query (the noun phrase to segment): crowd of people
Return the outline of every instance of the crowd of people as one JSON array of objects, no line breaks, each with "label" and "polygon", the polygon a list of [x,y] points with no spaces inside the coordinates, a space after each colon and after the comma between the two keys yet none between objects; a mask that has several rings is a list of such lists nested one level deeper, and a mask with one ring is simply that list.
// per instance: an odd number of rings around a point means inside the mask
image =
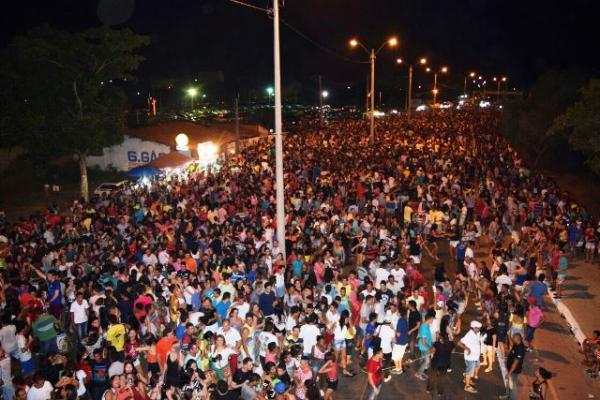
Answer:
[{"label": "crowd of people", "polygon": [[[276,227],[272,140],[266,139],[224,159],[207,171],[190,171],[87,200],[77,200],[69,211],[55,208],[0,226],[1,342],[0,363],[3,399],[49,400],[238,399],[334,399],[339,384],[358,374],[366,375],[365,396],[376,399],[384,383],[408,371],[424,383],[423,389],[444,397],[450,385],[460,384],[467,392],[476,393],[480,374],[506,366],[507,397],[517,399],[519,378],[527,352],[535,349],[535,331],[544,320],[544,299],[551,284],[560,297],[569,257],[579,252],[594,259],[600,233],[586,211],[546,177],[528,170],[520,156],[496,133],[498,114],[492,110],[466,110],[378,120],[375,144],[369,143],[365,121],[342,121],[285,136],[286,226]],[[539,367],[529,389],[531,397],[544,400],[550,372]],[[455,351],[464,354],[464,385],[447,379]],[[285,242],[277,242],[277,229],[285,229]],[[475,313],[470,322],[463,321],[468,306]]]}]

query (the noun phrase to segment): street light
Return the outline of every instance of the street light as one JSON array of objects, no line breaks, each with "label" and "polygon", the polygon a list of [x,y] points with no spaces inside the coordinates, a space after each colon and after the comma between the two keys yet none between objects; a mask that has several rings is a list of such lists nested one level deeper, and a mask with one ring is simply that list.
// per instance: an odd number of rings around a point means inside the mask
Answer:
[{"label": "street light", "polygon": [[321,94],[321,96],[324,98],[322,99],[326,99],[329,95],[329,92],[327,90],[323,90]]},{"label": "street light", "polygon": [[375,101],[375,63],[376,55],[387,45],[391,47],[395,47],[398,43],[398,39],[395,37],[391,37],[380,45],[376,50],[373,48],[369,51],[364,45],[355,38],[351,39],[349,43],[351,47],[360,47],[369,55],[370,59],[371,80],[370,85],[370,100],[371,104],[370,115],[370,141],[372,145],[374,142],[374,123]]},{"label": "street light", "polygon": [[198,89],[193,87],[192,88],[188,88],[186,91],[187,95],[190,97],[191,101],[191,110],[193,113],[194,109],[194,99],[198,94]]},{"label": "street light", "polygon": [[[406,104],[407,112],[407,117],[409,120],[411,115],[412,109],[412,89],[413,83],[412,85],[413,77],[413,66],[412,62],[409,66],[408,84],[407,95],[408,96]],[[424,65],[428,62],[426,58],[421,58],[418,60],[418,64]],[[405,61],[401,58],[397,58],[396,63],[401,64]]]},{"label": "street light", "polygon": [[[437,70],[434,74],[434,86],[432,91],[433,95],[433,101],[432,105],[436,105],[437,96],[439,92],[437,88],[437,77],[438,73]],[[448,67],[444,66],[439,71],[439,73],[444,73],[444,74],[448,72]],[[427,68],[427,72],[429,72],[432,70],[429,68]]]},{"label": "street light", "polygon": [[476,74],[475,72],[472,72],[465,76],[464,80],[464,84],[463,93],[466,98],[467,92],[467,79],[470,78],[475,78]]},{"label": "street light", "polygon": [[268,105],[270,105],[271,98],[274,97],[274,91],[273,87],[267,87],[265,90],[267,94],[268,98]]}]

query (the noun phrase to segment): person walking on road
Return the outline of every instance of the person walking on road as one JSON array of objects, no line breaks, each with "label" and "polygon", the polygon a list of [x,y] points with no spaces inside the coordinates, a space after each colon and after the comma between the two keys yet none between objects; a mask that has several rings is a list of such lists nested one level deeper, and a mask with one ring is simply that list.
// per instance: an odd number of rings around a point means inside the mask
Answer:
[{"label": "person walking on road", "polygon": [[500,397],[502,399],[515,400],[519,399],[518,394],[519,387],[518,383],[519,375],[522,371],[524,361],[526,353],[526,348],[523,342],[523,337],[519,334],[515,334],[513,337],[513,342],[514,344],[509,353],[507,359],[507,390],[506,395]]},{"label": "person walking on road", "polygon": [[481,322],[475,320],[470,323],[470,329],[457,344],[457,346],[463,349],[466,367],[464,376],[466,377],[464,381],[465,385],[464,390],[470,393],[477,393],[477,390],[472,386],[478,379],[478,374],[480,366],[481,346],[482,338],[481,340],[480,330],[482,326]]},{"label": "person walking on road", "polygon": [[427,377],[424,372],[429,368],[431,361],[433,347],[433,342],[431,332],[431,325],[435,316],[435,312],[433,310],[429,310],[425,317],[425,321],[420,326],[418,336],[418,346],[420,353],[420,357],[422,358],[421,363],[415,375],[419,379],[423,381],[427,380]]},{"label": "person walking on road", "polygon": [[383,353],[381,347],[373,348],[373,355],[368,361],[366,365],[366,369],[368,376],[367,396],[367,400],[375,400],[378,396],[380,392],[383,380],[382,372],[383,362]]},{"label": "person walking on road", "polygon": [[447,329],[445,329],[440,331],[438,340],[433,345],[433,350],[434,352],[431,361],[431,370],[429,374],[429,378],[427,384],[427,391],[437,393],[439,397],[443,397],[447,383],[447,372],[451,367],[451,361],[452,351],[454,348],[454,343],[449,339]]}]

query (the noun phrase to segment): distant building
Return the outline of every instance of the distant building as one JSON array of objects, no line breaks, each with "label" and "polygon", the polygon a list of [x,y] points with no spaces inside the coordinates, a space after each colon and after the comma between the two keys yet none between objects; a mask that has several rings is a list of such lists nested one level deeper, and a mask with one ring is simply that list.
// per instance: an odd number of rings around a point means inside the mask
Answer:
[{"label": "distant building", "polygon": [[[152,162],[172,152],[176,151],[193,158],[198,158],[197,149],[199,143],[211,142],[223,152],[228,143],[235,141],[235,128],[233,124],[215,124],[206,126],[185,121],[170,121],[150,126],[130,129],[126,134],[122,143],[114,146],[104,148],[101,154],[87,156],[87,163],[89,167],[96,167],[103,170],[114,169],[121,171],[127,171],[132,168]],[[259,125],[240,125],[240,138],[244,139],[267,135],[267,130]],[[183,132],[188,138],[185,148],[178,147],[175,138]]]}]

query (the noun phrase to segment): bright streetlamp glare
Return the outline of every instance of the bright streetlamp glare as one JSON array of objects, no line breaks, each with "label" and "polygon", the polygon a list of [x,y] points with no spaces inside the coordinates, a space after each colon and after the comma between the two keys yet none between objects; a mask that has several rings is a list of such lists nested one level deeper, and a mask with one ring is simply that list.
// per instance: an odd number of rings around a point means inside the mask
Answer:
[{"label": "bright streetlamp glare", "polygon": [[395,37],[391,37],[393,38],[390,38],[388,42],[391,47],[392,45],[392,47],[397,45],[398,43],[398,39]]},{"label": "bright streetlamp glare", "polygon": [[354,47],[358,45],[358,41],[355,39],[351,39],[349,43],[350,43],[350,46]]},{"label": "bright streetlamp glare", "polygon": [[446,67],[442,67],[441,71],[442,73],[446,73],[448,70],[448,68]]},{"label": "bright streetlamp glare", "polygon": [[322,92],[322,96],[323,98],[327,98],[329,96],[329,92],[327,90],[323,90]]},{"label": "bright streetlamp glare", "polygon": [[398,63],[396,64],[400,64],[404,62],[403,61],[401,58],[397,58],[396,62]]},{"label": "bright streetlamp glare", "polygon": [[186,91],[189,96],[193,98],[194,97],[198,94],[198,89],[196,88],[190,88],[186,90]]},{"label": "bright streetlamp glare", "polygon": [[422,58],[418,61],[421,62],[419,63],[423,65],[427,63],[427,59],[426,58]]},{"label": "bright streetlamp glare", "polygon": [[268,87],[267,86],[266,91],[269,96],[272,95],[273,95],[274,91],[273,87]]}]

